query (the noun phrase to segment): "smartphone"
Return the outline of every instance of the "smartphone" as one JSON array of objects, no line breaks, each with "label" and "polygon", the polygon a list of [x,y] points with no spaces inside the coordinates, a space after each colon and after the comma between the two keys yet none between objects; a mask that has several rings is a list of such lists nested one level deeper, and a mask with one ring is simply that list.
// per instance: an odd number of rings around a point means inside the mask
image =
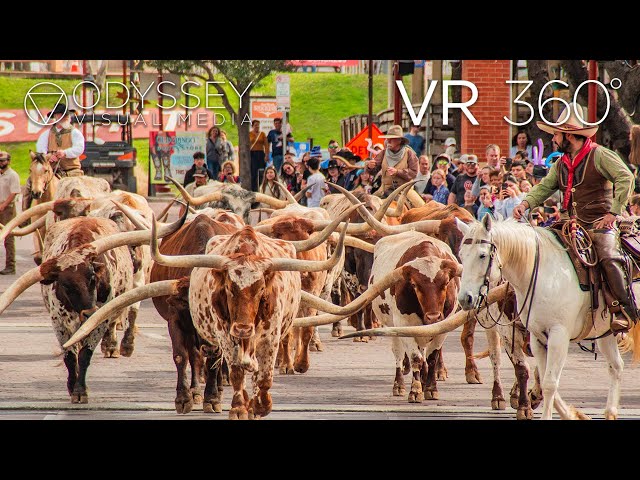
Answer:
[{"label": "smartphone", "polygon": [[505,190],[510,186],[505,182],[503,183],[502,184],[501,189],[504,190]]},{"label": "smartphone", "polygon": [[540,214],[538,213],[532,213],[531,216],[532,219],[538,219],[540,218]]},{"label": "smartphone", "polygon": [[546,213],[549,214],[553,214],[555,213],[555,209],[556,208],[552,207],[545,206],[543,210],[545,214]]}]

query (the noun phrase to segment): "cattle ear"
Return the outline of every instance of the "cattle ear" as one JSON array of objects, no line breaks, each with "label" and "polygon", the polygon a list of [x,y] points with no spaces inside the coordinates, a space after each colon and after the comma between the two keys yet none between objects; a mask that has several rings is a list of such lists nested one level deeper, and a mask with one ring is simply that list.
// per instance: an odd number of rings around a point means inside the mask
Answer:
[{"label": "cattle ear", "polygon": [[55,270],[53,270],[46,274],[44,279],[40,281],[40,284],[45,285],[49,285],[53,283],[58,280],[59,271]]},{"label": "cattle ear", "polygon": [[492,219],[490,214],[485,214],[481,222],[483,226],[487,232],[491,232],[490,231],[492,227]]},{"label": "cattle ear", "polygon": [[446,269],[450,271],[450,278],[458,277],[462,275],[463,267],[460,263],[450,260],[444,260],[441,265],[441,269]]}]

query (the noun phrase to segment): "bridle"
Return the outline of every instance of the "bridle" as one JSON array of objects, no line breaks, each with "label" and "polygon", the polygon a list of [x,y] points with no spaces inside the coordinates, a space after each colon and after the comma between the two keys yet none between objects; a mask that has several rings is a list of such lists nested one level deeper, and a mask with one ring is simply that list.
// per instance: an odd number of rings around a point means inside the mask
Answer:
[{"label": "bridle", "polygon": [[[538,234],[534,230],[536,241],[536,253],[534,261],[533,271],[521,309],[515,313],[512,320],[505,324],[498,323],[504,313],[506,301],[503,304],[497,319],[493,317],[486,303],[488,295],[491,270],[493,263],[497,256],[497,247],[494,242],[482,239],[474,241],[472,238],[467,238],[462,243],[468,245],[481,244],[486,244],[490,245],[490,256],[487,268],[484,275],[483,283],[480,288],[479,292],[479,296],[476,308],[477,309],[487,306],[487,314],[495,325],[508,326],[514,323],[520,316],[529,301],[529,308],[525,325],[525,330],[528,330],[528,325],[531,308],[535,292],[539,268],[540,254]],[[503,280],[502,275],[502,266],[498,259],[498,266],[500,270],[500,284]],[[485,326],[481,324],[485,329]]]}]

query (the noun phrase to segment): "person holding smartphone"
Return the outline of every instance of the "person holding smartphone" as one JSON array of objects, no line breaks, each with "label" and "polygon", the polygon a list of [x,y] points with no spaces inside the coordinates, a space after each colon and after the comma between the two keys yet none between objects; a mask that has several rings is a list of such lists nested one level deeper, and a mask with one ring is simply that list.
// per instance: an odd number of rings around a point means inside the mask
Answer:
[{"label": "person holding smartphone", "polygon": [[495,204],[496,213],[500,213],[505,219],[512,217],[514,208],[522,202],[522,194],[519,189],[517,180],[512,175],[507,175],[504,179],[497,197]]}]

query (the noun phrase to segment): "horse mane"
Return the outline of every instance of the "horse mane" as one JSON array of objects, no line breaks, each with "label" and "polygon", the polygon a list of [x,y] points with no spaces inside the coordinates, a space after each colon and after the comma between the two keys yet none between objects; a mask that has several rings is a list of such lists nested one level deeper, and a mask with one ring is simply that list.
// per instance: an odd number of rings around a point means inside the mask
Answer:
[{"label": "horse mane", "polygon": [[[492,238],[498,249],[500,263],[515,269],[518,276],[529,276],[533,268],[536,251],[536,235],[539,240],[539,248],[541,255],[554,249],[560,252],[565,252],[564,248],[550,231],[542,227],[531,227],[530,225],[518,222],[512,218],[502,221],[492,221],[491,233]],[[486,234],[482,225],[478,222],[472,228],[470,236],[474,242],[483,238]]]},{"label": "horse mane", "polygon": [[35,154],[34,152],[34,157],[32,160],[32,161],[36,161],[40,163],[46,163],[46,160],[44,154],[40,152],[36,152]]}]

